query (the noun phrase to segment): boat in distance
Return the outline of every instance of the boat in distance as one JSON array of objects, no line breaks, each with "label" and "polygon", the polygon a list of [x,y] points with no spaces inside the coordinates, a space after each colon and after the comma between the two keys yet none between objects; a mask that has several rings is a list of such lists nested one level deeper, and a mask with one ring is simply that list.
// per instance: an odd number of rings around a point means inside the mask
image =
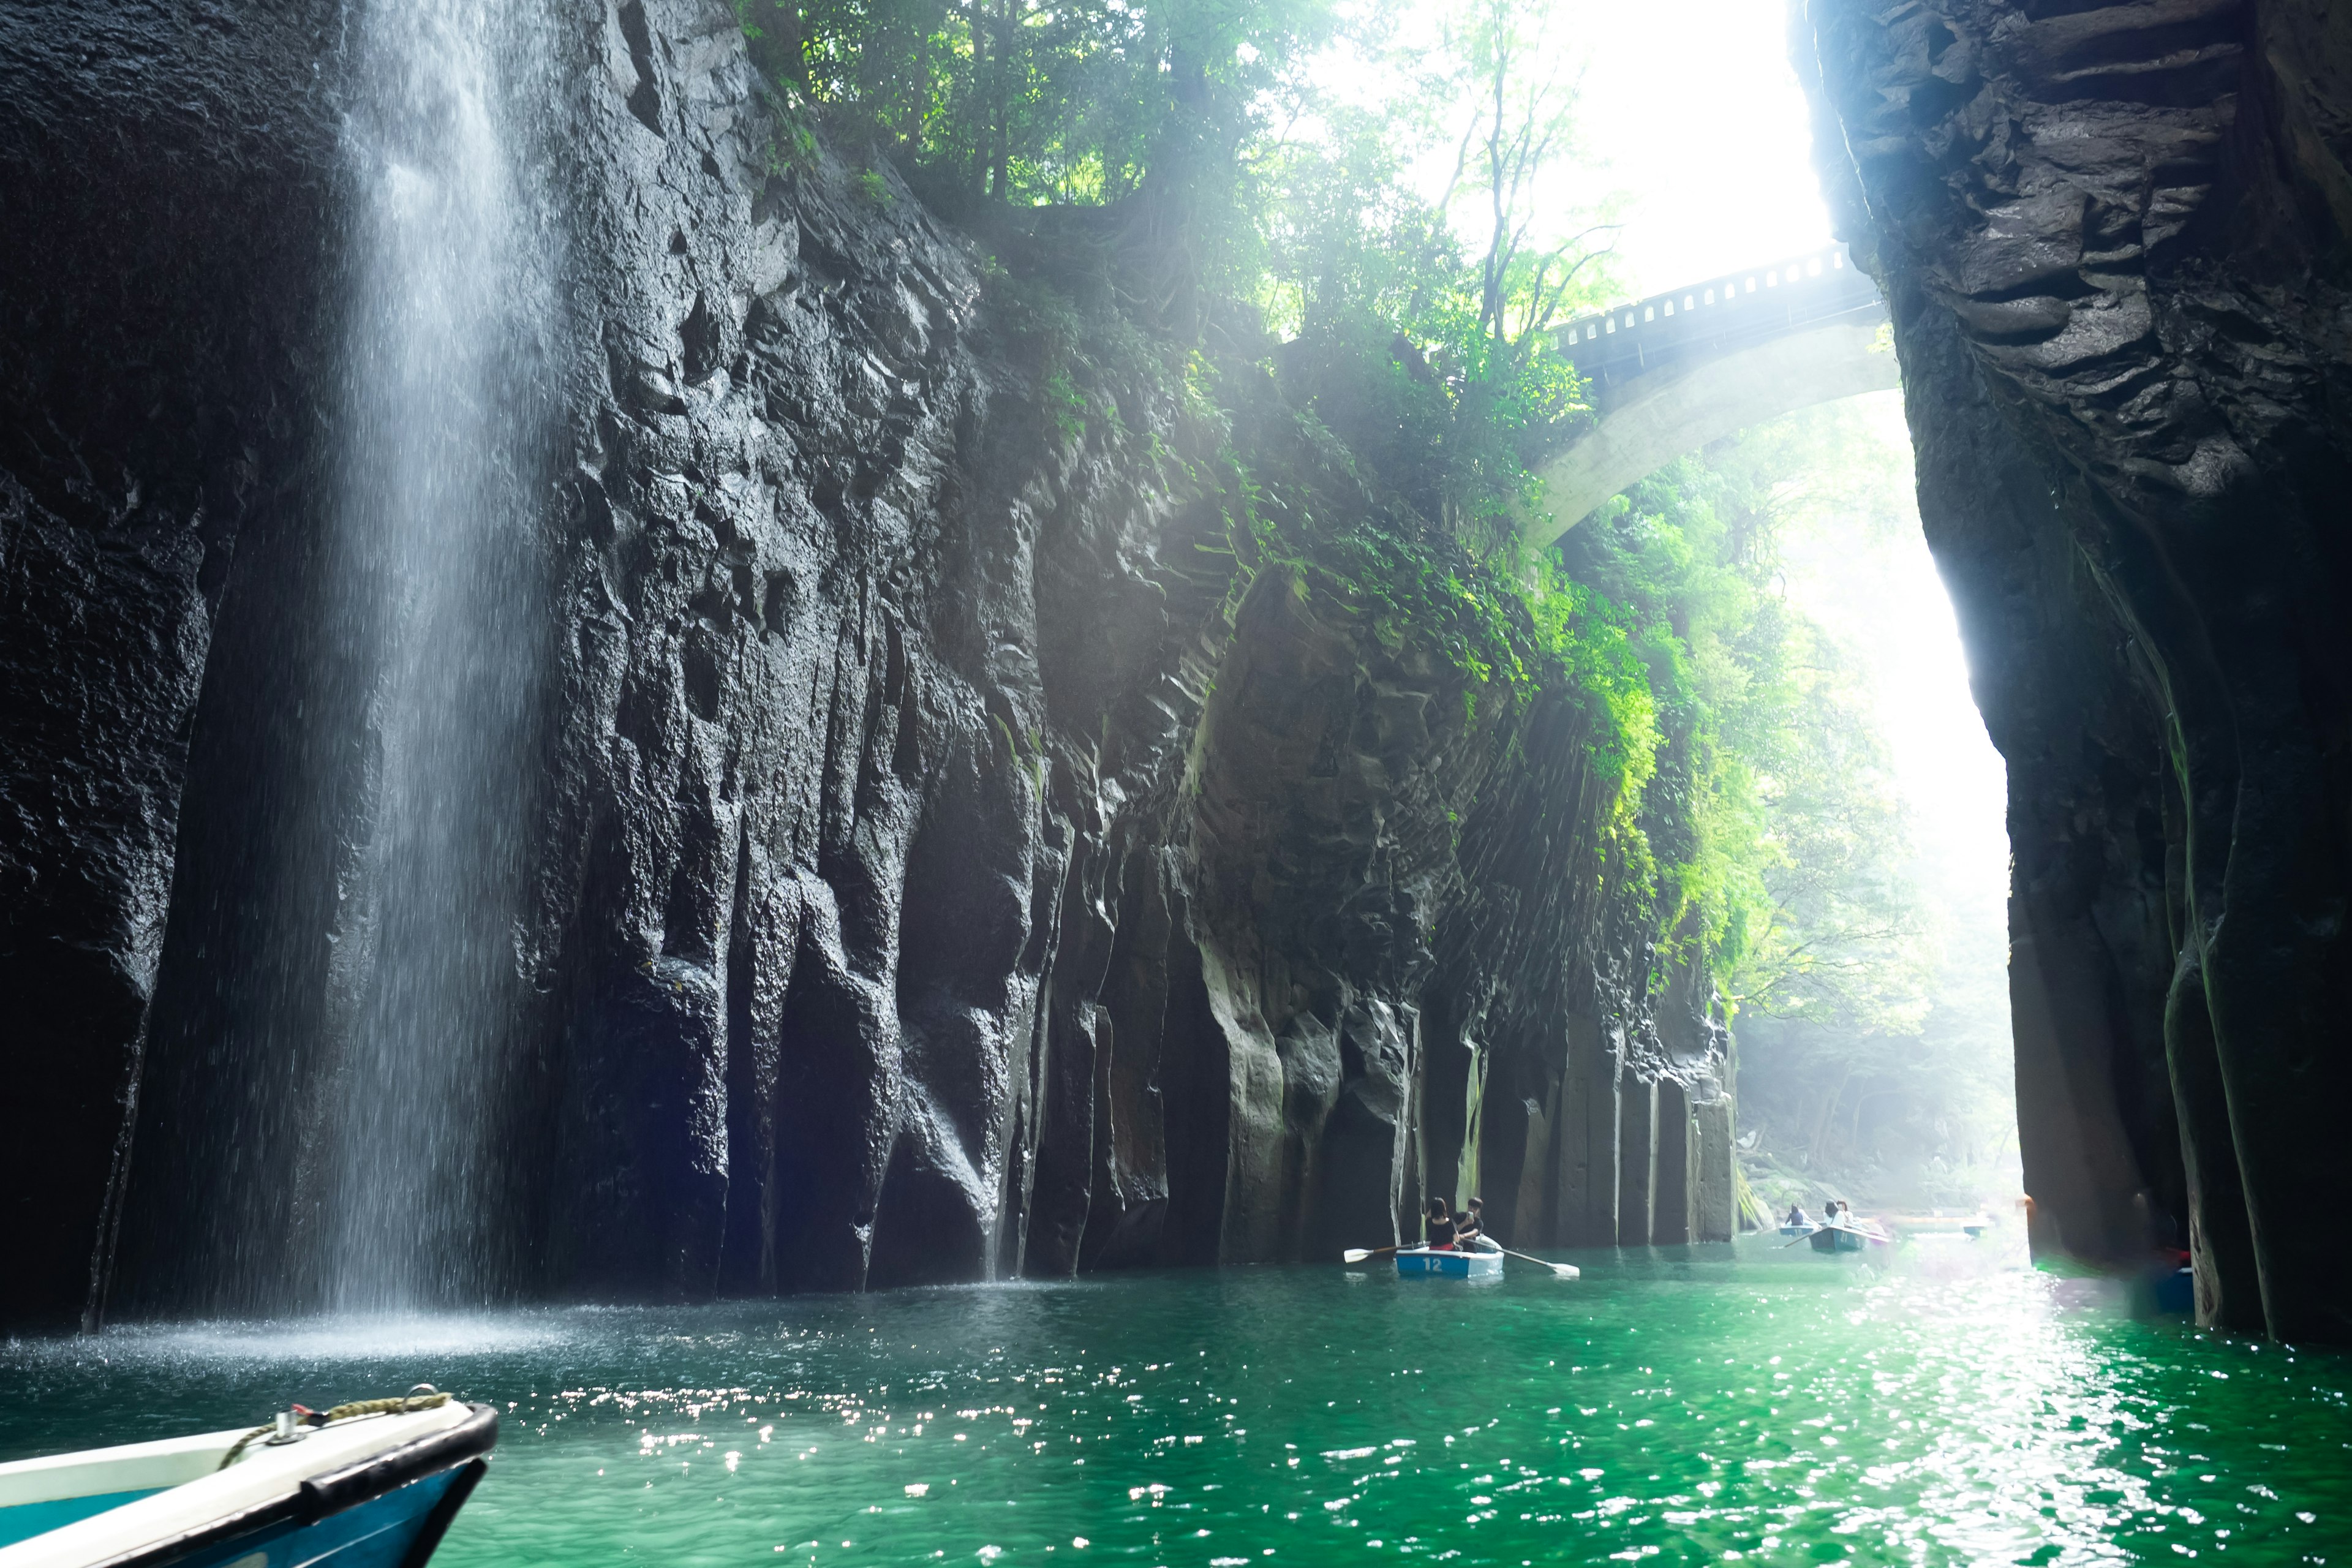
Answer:
[{"label": "boat in distance", "polygon": [[1858,1225],[1837,1224],[1822,1226],[1811,1232],[1808,1239],[1812,1250],[1822,1254],[1863,1251],[1866,1246],[1884,1247],[1890,1245],[1893,1238],[1874,1226],[1867,1227]]},{"label": "boat in distance", "polygon": [[0,1568],[423,1568],[486,1468],[499,1428],[496,1410],[430,1392],[311,1412],[296,1406],[263,1427],[211,1432],[0,1464]]},{"label": "boat in distance", "polygon": [[1419,1248],[1401,1249],[1394,1255],[1400,1276],[1425,1276],[1455,1279],[1479,1279],[1498,1278],[1503,1274],[1504,1256],[1498,1252]]}]

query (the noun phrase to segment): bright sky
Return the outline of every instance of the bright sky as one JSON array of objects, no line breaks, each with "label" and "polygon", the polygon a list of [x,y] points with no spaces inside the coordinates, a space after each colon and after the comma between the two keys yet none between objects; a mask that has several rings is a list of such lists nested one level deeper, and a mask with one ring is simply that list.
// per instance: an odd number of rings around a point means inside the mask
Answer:
[{"label": "bright sky", "polygon": [[1830,220],[1812,166],[1807,107],[1788,58],[1786,11],[1772,0],[1652,0],[1611,4],[1561,0],[1561,14],[1589,59],[1582,79],[1580,123],[1600,166],[1579,177],[1571,192],[1588,201],[1622,192],[1621,275],[1636,296],[1830,244]]},{"label": "bright sky", "polygon": [[[1571,193],[1588,203],[1615,192],[1621,197],[1620,278],[1636,296],[1831,243],[1830,223],[1812,161],[1808,109],[1788,60],[1785,8],[1772,0],[1653,0],[1611,5],[1559,0],[1589,54],[1580,120],[1591,163]],[[1949,960],[1990,972],[1974,977],[1996,997],[2006,949],[2005,772],[1968,690],[1966,663],[1950,606],[1913,513],[1895,533],[1867,542],[1852,537],[1786,541],[1790,600],[1860,654],[1877,688],[1880,726],[1915,821],[1921,873],[1952,924]],[[1880,394],[1864,403],[1865,426],[1907,470],[1909,445],[1899,394]]]},{"label": "bright sky", "polygon": [[[1878,697],[1878,720],[1902,789],[1912,806],[1923,871],[1958,916],[1973,921],[2000,921],[2006,896],[2005,772],[1968,689],[1968,670],[1955,617],[1912,509],[1906,507],[1899,527],[1881,536],[1856,529],[1784,541],[1785,579],[1790,600],[1862,655]],[[1903,468],[1903,495],[1910,495],[1909,439],[1899,393],[1878,393],[1855,400],[1867,433]]]},{"label": "bright sky", "polygon": [[[1549,43],[1581,64],[1578,157],[1557,169],[1556,238],[1603,205],[1615,205],[1619,281],[1632,298],[1828,246],[1833,238],[1813,161],[1809,111],[1788,57],[1786,6],[1776,0],[1549,0],[1556,8]],[[1956,621],[1913,515],[1893,535],[1786,541],[1790,598],[1859,655],[1877,686],[1883,733],[1916,824],[1921,871],[1982,963],[2001,963],[2007,875],[2004,770],[1970,698]],[[1326,65],[1323,84],[1372,101],[1398,89],[1393,65],[1336,59]],[[1907,473],[1909,444],[1897,394],[1871,398],[1864,426]],[[1450,134],[1425,153],[1420,174],[1433,195],[1453,161]]]}]

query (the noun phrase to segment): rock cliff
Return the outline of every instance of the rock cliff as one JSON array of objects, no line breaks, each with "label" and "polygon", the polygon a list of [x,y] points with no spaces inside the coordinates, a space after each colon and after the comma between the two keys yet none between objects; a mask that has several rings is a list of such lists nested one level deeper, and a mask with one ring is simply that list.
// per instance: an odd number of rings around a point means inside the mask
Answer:
[{"label": "rock cliff", "polygon": [[[562,346],[540,375],[555,414],[533,552],[499,600],[532,640],[523,893],[482,1009],[500,1022],[478,1079],[482,1204],[463,1218],[468,1267],[420,1279],[418,1297],[677,1298],[1313,1256],[1394,1237],[1427,1192],[1484,1193],[1499,1232],[1522,1244],[1727,1237],[1733,1210],[1728,1044],[1703,976],[1668,957],[1651,898],[1612,857],[1613,791],[1594,772],[1583,707],[1518,622],[1495,629],[1526,673],[1480,668],[1411,574],[1472,570],[1381,495],[1246,354],[1188,353],[1121,313],[1084,237],[947,227],[887,167],[845,164],[765,98],[724,3],[572,0],[551,8],[546,177],[559,218]],[[331,1301],[330,1180],[417,1130],[328,1109],[349,1088],[348,1023],[371,985],[369,842],[383,765],[365,660],[330,584],[335,300],[352,268],[336,138],[349,65],[333,4],[20,5],[0,16],[0,970],[16,1011],[0,1169],[18,1261],[0,1317],[279,1309]]]},{"label": "rock cliff", "polygon": [[1796,9],[1796,58],[1815,90],[1819,146],[1843,228],[1892,303],[1929,542],[1958,605],[1978,700],[2009,769],[2014,865],[2011,920],[2020,1125],[2038,1247],[2123,1260],[2173,1235],[2194,1252],[2200,1320],[2296,1339],[2352,1339],[2352,1268],[2331,1234],[2338,1110],[2352,1085],[2347,1034],[2352,648],[2347,525],[2347,224],[2352,224],[2352,15],[2322,0],[1808,1]]}]

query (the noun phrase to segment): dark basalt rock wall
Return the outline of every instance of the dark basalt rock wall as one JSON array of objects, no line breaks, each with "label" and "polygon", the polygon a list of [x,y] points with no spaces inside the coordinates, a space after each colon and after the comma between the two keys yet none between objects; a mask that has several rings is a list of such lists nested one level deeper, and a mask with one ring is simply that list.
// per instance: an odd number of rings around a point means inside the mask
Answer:
[{"label": "dark basalt rock wall", "polygon": [[5,1295],[15,1316],[68,1317],[83,1310],[122,1161],[164,943],[190,742],[240,545],[258,545],[253,574],[288,584],[305,572],[299,519],[304,408],[319,399],[314,327],[332,270],[331,123],[313,75],[287,64],[326,56],[332,17],[295,9],[96,7],[31,0],[0,23],[0,993],[8,999],[0,1032],[0,1213],[12,1256]]},{"label": "dark basalt rock wall", "polygon": [[[902,186],[794,150],[751,76],[731,8],[693,0],[555,6],[557,110],[543,155],[564,221],[565,358],[548,368],[561,437],[537,532],[544,579],[515,584],[509,611],[544,628],[528,897],[514,919],[510,1049],[481,1072],[498,1127],[481,1293],[660,1299],[1310,1256],[1391,1238],[1427,1191],[1482,1190],[1503,1234],[1526,1244],[1727,1236],[1732,1210],[1727,1044],[1703,977],[1660,960],[1654,910],[1615,867],[1574,694],[1485,684],[1329,563],[1249,555],[1217,467],[1229,446],[1263,484],[1257,506],[1342,519],[1387,515],[1260,371],[1226,367],[1226,415],[1099,345],[1135,335],[1076,279],[1077,347]],[[129,0],[0,13],[0,955],[13,1007],[0,1138],[13,1251],[0,1316],[287,1308],[328,1300],[317,1137],[367,965],[353,959],[378,759],[363,658],[331,611],[327,427],[345,222],[336,137],[345,60],[338,6]],[[1003,236],[1015,269],[1057,247]]]},{"label": "dark basalt rock wall", "polygon": [[1843,228],[1892,300],[1928,538],[1959,607],[1979,707],[2009,767],[2014,869],[2011,920],[2021,1129],[2037,1247],[2120,1260],[2176,1228],[2195,1257],[2200,1320],[2294,1338],[2352,1339],[2352,1264],[2332,1246],[2340,1110],[2352,1088],[2346,913],[2352,889],[2352,576],[2347,508],[2347,226],[2352,216],[2352,15],[2325,0],[2144,0],[2135,4],[1806,1],[1798,16],[1797,59],[1814,78],[1821,144]]}]

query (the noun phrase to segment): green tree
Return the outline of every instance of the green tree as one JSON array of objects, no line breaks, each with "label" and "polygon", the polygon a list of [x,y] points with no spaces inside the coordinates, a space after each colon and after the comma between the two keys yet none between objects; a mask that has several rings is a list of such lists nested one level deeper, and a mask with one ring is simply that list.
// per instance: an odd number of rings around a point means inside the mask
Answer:
[{"label": "green tree", "polygon": [[[1820,519],[1898,511],[1884,467],[1853,461],[1827,425],[1783,421],[1669,468],[1538,553],[1523,524],[1543,513],[1541,470],[1590,421],[1580,382],[1556,340],[1560,319],[1612,296],[1610,215],[1552,210],[1559,174],[1578,163],[1578,66],[1557,5],[1466,0],[1344,10],[1319,0],[737,0],[754,56],[789,114],[814,120],[849,157],[893,161],[921,196],[991,245],[1024,233],[1052,276],[1119,302],[1119,321],[1086,317],[1038,277],[1015,280],[1024,318],[1051,324],[1055,429],[1074,441],[1089,428],[1074,359],[1139,341],[1200,390],[1244,367],[1271,367],[1288,407],[1322,425],[1369,480],[1428,528],[1424,541],[1357,523],[1291,540],[1252,513],[1259,478],[1234,468],[1238,553],[1309,552],[1403,614],[1436,617],[1480,679],[1517,642],[1496,628],[1532,624],[1549,670],[1591,714],[1594,758],[1618,789],[1619,849],[1654,889],[1666,930],[1718,980],[1727,1005],[1790,1085],[1832,1107],[1805,1130],[1819,1141],[1863,1120],[1856,1095],[1925,1095],[1905,1064],[1933,1058],[1959,1073],[1972,1037],[1938,995],[1942,934],[1922,911],[1905,819],[1853,658],[1788,603],[1779,582],[1782,540]],[[1935,1113],[1965,1120],[1958,1089]]]}]

